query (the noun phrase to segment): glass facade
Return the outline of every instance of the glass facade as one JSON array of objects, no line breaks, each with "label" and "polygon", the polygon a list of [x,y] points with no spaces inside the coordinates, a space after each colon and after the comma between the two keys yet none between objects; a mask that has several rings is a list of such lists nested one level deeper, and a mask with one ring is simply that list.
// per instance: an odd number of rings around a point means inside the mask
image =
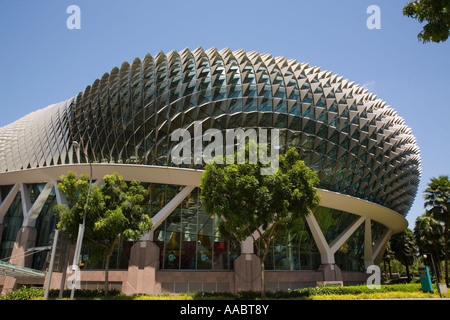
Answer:
[{"label": "glass facade", "polygon": [[[219,218],[214,215],[210,215],[205,212],[202,207],[198,188],[196,188],[171,214],[154,232],[154,242],[160,247],[160,269],[177,269],[216,270],[229,270],[233,269],[233,263],[240,253],[240,248],[239,244],[232,240],[224,238],[219,234],[218,225]],[[172,186],[151,184],[152,195],[151,208],[156,211],[160,208],[164,190],[168,191],[175,188]]]},{"label": "glass facade", "polygon": [[[110,270],[124,270],[128,269],[131,247],[135,243],[132,241],[128,241],[128,239],[124,239],[119,234],[119,241],[110,258],[110,262],[109,267]],[[84,241],[81,251],[81,263],[83,263],[82,270],[100,270],[105,269],[106,265],[106,258],[101,261],[92,261],[89,257],[90,251],[91,249],[88,241]]]},{"label": "glass facade", "polygon": [[340,269],[346,271],[358,271],[365,272],[364,259],[364,222],[357,229],[350,237],[338,250],[335,254],[335,260]]},{"label": "glass facade", "polygon": [[[202,207],[199,188],[195,188],[154,232],[154,242],[160,249],[160,270],[233,270],[233,262],[240,254],[240,244],[233,240],[222,237],[218,228],[219,216],[207,214]],[[320,255],[307,223],[303,218],[294,232],[281,232],[271,246],[265,262],[265,270],[317,270],[321,263]],[[364,271],[364,223],[357,230],[335,254],[336,262],[343,271]],[[328,243],[330,243],[358,218],[358,216],[334,209],[320,207],[313,213]],[[19,191],[3,220],[3,231],[0,246],[0,259],[9,258],[18,233],[23,221],[21,195]],[[47,246],[52,244],[53,235],[57,222],[53,207],[57,204],[54,187],[36,220],[35,227],[37,231],[35,246]],[[164,184],[143,183],[149,192],[148,200],[151,217],[156,214],[184,187]],[[127,269],[130,255],[130,249],[134,242],[121,238],[110,260],[110,269]],[[105,269],[105,261],[93,262],[89,260],[89,243],[85,241],[82,248],[82,260],[85,270]],[[47,267],[48,252],[33,254],[32,268],[43,270]],[[26,185],[32,202],[38,197],[45,184]],[[386,229],[384,226],[372,221],[372,238],[374,244]],[[1,187],[2,195],[6,195],[11,187]]]},{"label": "glass facade", "polygon": [[[178,127],[188,129],[193,135],[193,122],[202,121],[203,132],[210,128],[222,130],[237,128],[279,128],[281,132],[281,153],[292,147],[297,148],[306,164],[318,173],[322,188],[381,204],[403,215],[407,213],[416,195],[421,169],[420,151],[410,129],[392,108],[365,89],[331,73],[293,60],[252,52],[196,48],[192,50],[172,51],[167,54],[160,52],[153,58],[149,53],[142,60],[137,58],[131,63],[125,62],[102,76],[75,97],[36,112],[0,129],[0,150],[6,150],[0,160],[0,172],[50,166],[75,162],[115,163],[172,166],[170,150],[178,141],[171,141],[170,136]],[[72,141],[77,141],[88,156],[73,151]],[[40,138],[41,144],[32,144],[24,138],[23,134]],[[202,168],[191,160],[191,168]]]},{"label": "glass facade", "polygon": [[[359,87],[350,85],[329,73],[321,73],[319,69],[311,68],[306,64],[295,63],[252,52],[209,49],[205,51],[200,48],[193,51],[171,52],[166,55],[161,52],[155,58],[147,54],[142,61],[137,58],[130,64],[125,62],[78,95],[71,107],[70,125],[74,140],[86,143],[90,161],[101,162],[172,166],[170,151],[177,142],[171,141],[170,134],[179,128],[187,128],[193,134],[193,121],[202,121],[203,132],[210,128],[222,130],[240,128],[277,128],[281,130],[281,153],[292,147],[298,148],[305,163],[319,174],[322,188],[360,198],[386,206],[402,214],[406,213],[416,193],[420,171],[420,158],[409,129],[393,111]],[[190,168],[202,168],[191,160]]]},{"label": "glass facade", "polygon": [[16,196],[9,208],[4,216],[2,225],[3,229],[2,235],[0,243],[0,259],[7,259],[11,256],[14,245],[16,239],[17,233],[21,227],[23,222],[22,205],[20,191]]},{"label": "glass facade", "polygon": [[295,232],[281,232],[271,246],[265,261],[265,270],[317,270],[321,263],[320,254],[314,241],[306,222],[303,218],[300,224]]},{"label": "glass facade", "polygon": [[[57,217],[54,212],[54,208],[57,204],[54,188],[53,188],[42,209],[36,221],[35,226],[37,233],[36,242],[35,247],[46,246],[51,246],[53,239],[54,231],[56,228],[57,221]],[[49,255],[49,251],[44,251],[33,254],[33,259],[32,268],[40,270],[45,270],[48,261],[47,256]]]},{"label": "glass facade", "polygon": [[327,242],[330,243],[335,239],[348,227],[359,218],[357,215],[352,214],[342,211],[328,208],[324,207],[320,207],[313,213],[316,219]]},{"label": "glass facade", "polygon": [[[320,254],[314,241],[308,225],[304,219],[296,232],[282,233],[271,247],[271,251],[266,259],[266,270],[316,270],[321,264]],[[349,226],[358,219],[357,215],[352,214],[342,211],[324,207],[320,207],[313,213],[326,240],[330,244],[334,240]],[[364,228],[362,224],[357,230],[346,242],[335,255],[336,262],[343,271],[364,271]],[[384,227],[374,222],[373,223],[375,234],[374,242],[376,242]]]}]

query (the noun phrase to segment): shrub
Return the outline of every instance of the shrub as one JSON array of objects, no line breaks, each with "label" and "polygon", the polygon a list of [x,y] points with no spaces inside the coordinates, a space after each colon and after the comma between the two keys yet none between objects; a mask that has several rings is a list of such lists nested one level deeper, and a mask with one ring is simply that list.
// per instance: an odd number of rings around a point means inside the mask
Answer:
[{"label": "shrub", "polygon": [[429,298],[439,298],[439,295],[430,293],[416,292],[409,292],[393,291],[391,292],[379,292],[356,294],[352,294],[340,295],[334,294],[326,295],[322,295],[311,297],[312,300],[344,300],[365,299],[401,299],[414,298],[418,299]]},{"label": "shrub", "polygon": [[[10,293],[0,298],[0,300],[23,300],[42,299],[44,296],[44,289],[40,288],[30,287],[21,287],[21,288]],[[104,290],[92,290],[76,289],[75,292],[75,298],[85,298],[87,299],[104,297]],[[49,290],[49,299],[57,299],[59,296],[59,290]],[[109,296],[112,297],[121,295],[121,291],[114,289],[109,291]],[[71,290],[63,290],[63,298],[69,298],[70,296]]]},{"label": "shrub", "polygon": [[[347,299],[366,299],[389,298],[428,297],[437,297],[437,289],[434,294],[423,293],[419,283],[413,283],[409,284],[382,285],[380,289],[369,289],[366,285],[337,287],[331,286],[302,288],[293,290],[272,292],[268,291],[266,295],[268,299],[330,299],[334,300]],[[261,298],[261,291],[241,291],[236,294],[225,292],[194,292],[172,295],[173,294],[149,295],[139,295],[125,296],[118,290],[110,290],[108,297],[104,297],[104,290],[75,290],[75,299],[95,299],[118,300],[212,300],[256,300]],[[42,299],[45,291],[41,288],[28,288],[24,287],[0,298],[0,300],[21,300]],[[49,295],[49,299],[57,299],[59,295],[59,290],[50,290]],[[63,291],[63,298],[70,298],[70,290]],[[442,295],[445,297],[450,297],[450,293]]]},{"label": "shrub", "polygon": [[[77,298],[93,298],[104,297],[104,290],[102,289],[93,290],[81,289],[76,289],[74,293],[74,297]],[[49,290],[49,298],[52,299],[57,299],[59,296],[59,290]],[[108,292],[108,296],[112,296],[110,297],[121,295],[121,291],[116,289],[110,289]],[[64,290],[63,293],[63,298],[69,298],[71,293],[71,290]]]},{"label": "shrub", "polygon": [[186,293],[190,295],[191,295],[193,299],[205,300],[214,299],[235,299],[235,295],[229,292],[205,292],[197,291],[199,292],[190,293]]},{"label": "shrub", "polygon": [[259,291],[241,291],[237,293],[235,297],[236,300],[253,300],[257,299],[261,297],[261,292]]},{"label": "shrub", "polygon": [[0,297],[0,300],[29,300],[41,298],[44,296],[44,289],[31,287],[29,288],[25,287],[21,287],[21,288],[5,295],[5,296]]}]

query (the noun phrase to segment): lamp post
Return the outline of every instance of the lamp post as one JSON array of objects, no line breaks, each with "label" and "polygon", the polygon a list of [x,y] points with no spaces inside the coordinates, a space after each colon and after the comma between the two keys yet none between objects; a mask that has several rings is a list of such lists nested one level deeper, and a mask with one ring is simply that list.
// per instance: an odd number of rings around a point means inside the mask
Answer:
[{"label": "lamp post", "polygon": [[441,289],[440,291],[438,275],[437,274],[435,265],[433,257],[431,253],[427,253],[423,254],[423,256],[424,260],[425,259],[427,258],[427,254],[429,254],[431,258],[433,269],[436,279],[436,283],[440,297],[442,298]]},{"label": "lamp post", "polygon": [[[78,235],[75,250],[73,262],[73,268],[75,268],[74,283],[72,284],[71,293],[70,299],[73,301],[76,284],[76,280],[78,275],[81,251],[85,227],[87,209],[89,198],[92,181],[92,164],[89,160],[89,158],[84,149],[83,152],[90,166],[90,178],[88,190],[84,212],[83,217],[82,224],[79,225]],[[73,147],[76,149],[81,150],[79,143],[77,141],[73,141]]]}]

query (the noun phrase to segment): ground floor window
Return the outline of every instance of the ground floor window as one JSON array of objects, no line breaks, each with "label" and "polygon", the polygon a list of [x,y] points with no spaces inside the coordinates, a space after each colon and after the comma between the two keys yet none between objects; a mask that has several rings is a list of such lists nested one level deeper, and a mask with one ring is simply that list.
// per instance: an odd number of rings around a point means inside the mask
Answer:
[{"label": "ground floor window", "polygon": [[[202,207],[199,188],[195,188],[153,233],[153,240],[160,250],[159,266],[161,270],[233,270],[234,261],[240,254],[240,245],[237,241],[222,236],[219,231],[220,217],[214,214],[208,214]],[[270,247],[264,265],[267,270],[317,270],[321,263],[321,257],[306,220],[301,219],[295,229],[280,232]],[[336,264],[344,271],[364,271],[364,247],[365,227],[362,223],[358,228],[335,253]],[[330,244],[352,224],[357,220],[359,216],[335,209],[319,207],[313,214],[326,240]],[[20,191],[18,192],[3,219],[3,230],[0,245],[0,259],[6,259],[11,255],[17,233],[22,225],[23,219]],[[53,208],[57,203],[54,188],[47,199],[36,221],[36,246],[52,245],[52,237],[57,221]],[[149,192],[148,200],[150,216],[154,216],[172,200],[174,196],[185,187],[181,186],[149,183],[142,183]],[[130,252],[133,240],[121,238],[110,260],[110,269],[128,269]],[[82,260],[85,269],[105,269],[105,261],[94,262],[89,258],[91,249],[88,242],[84,240],[82,250]],[[48,263],[47,251],[34,255],[32,265],[36,269],[45,270]],[[372,221],[372,242],[376,243],[386,230],[384,226]],[[46,184],[27,184],[32,204]],[[9,186],[0,188],[1,196],[5,197],[11,188]]]},{"label": "ground floor window", "polygon": [[[191,193],[154,232],[154,242],[160,247],[160,269],[185,269],[208,270],[229,270],[233,269],[233,263],[240,253],[240,248],[239,244],[231,239],[223,238],[220,234],[218,228],[219,217],[207,213],[202,209],[198,188],[192,191]],[[156,199],[152,199],[152,205]],[[161,202],[160,198],[157,203]]]},{"label": "ground floor window", "polygon": [[3,260],[8,261],[12,253],[17,234],[19,230],[22,226],[23,220],[21,196],[18,192],[15,198],[6,213],[2,225],[3,229],[0,241],[0,259]]}]

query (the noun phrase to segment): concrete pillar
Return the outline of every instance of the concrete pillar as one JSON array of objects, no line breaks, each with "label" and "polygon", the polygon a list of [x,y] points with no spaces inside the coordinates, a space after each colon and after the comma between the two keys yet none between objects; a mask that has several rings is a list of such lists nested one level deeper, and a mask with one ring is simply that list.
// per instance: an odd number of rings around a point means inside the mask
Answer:
[{"label": "concrete pillar", "polygon": [[367,218],[365,221],[364,243],[364,262],[365,268],[366,270],[369,266],[374,264],[374,262],[372,250],[373,249],[372,244],[371,220],[371,219]]},{"label": "concrete pillar", "polygon": [[244,291],[254,290],[261,291],[261,266],[259,257],[252,253],[242,253],[234,262],[235,284],[235,292]]},{"label": "concrete pillar", "polygon": [[[19,229],[17,234],[15,243],[12,251],[11,258],[9,262],[16,265],[27,267],[31,267],[32,261],[32,254],[26,257],[24,256],[28,248],[34,247],[36,241],[37,231],[35,228],[27,227],[23,227]],[[3,295],[16,289],[17,283],[16,279],[12,277],[5,277],[5,280],[2,292]]]},{"label": "concrete pillar", "polygon": [[341,269],[335,264],[323,264],[319,267],[318,271],[323,273],[323,277],[324,281],[343,281]]},{"label": "concrete pillar", "polygon": [[239,291],[245,291],[254,290],[261,291],[261,269],[260,258],[254,254],[254,242],[252,237],[249,237],[241,243],[241,254],[234,262],[235,286],[235,293]]},{"label": "concrete pillar", "polygon": [[319,272],[323,272],[324,281],[342,281],[342,273],[339,267],[335,263],[335,254],[340,247],[344,244],[363,222],[365,222],[366,234],[365,257],[369,256],[372,257],[372,248],[370,245],[370,251],[367,247],[368,236],[371,240],[370,229],[370,220],[363,217],[360,217],[349,226],[340,234],[334,240],[331,244],[328,244],[313,213],[306,216],[306,220],[319,251],[321,255],[321,265],[318,270]]},{"label": "concrete pillar", "polygon": [[141,240],[133,245],[131,249],[130,256],[127,279],[123,286],[122,291],[128,295],[139,293],[152,294],[159,294],[161,291],[161,284],[156,282],[156,275],[159,268],[159,247],[154,242],[146,240]]},{"label": "concrete pillar", "polygon": [[37,232],[36,228],[30,227],[21,227],[17,234],[10,261],[10,263],[15,264],[20,266],[31,267],[32,261],[32,255],[25,257],[24,256],[27,249],[35,246],[36,239],[37,235]]}]

